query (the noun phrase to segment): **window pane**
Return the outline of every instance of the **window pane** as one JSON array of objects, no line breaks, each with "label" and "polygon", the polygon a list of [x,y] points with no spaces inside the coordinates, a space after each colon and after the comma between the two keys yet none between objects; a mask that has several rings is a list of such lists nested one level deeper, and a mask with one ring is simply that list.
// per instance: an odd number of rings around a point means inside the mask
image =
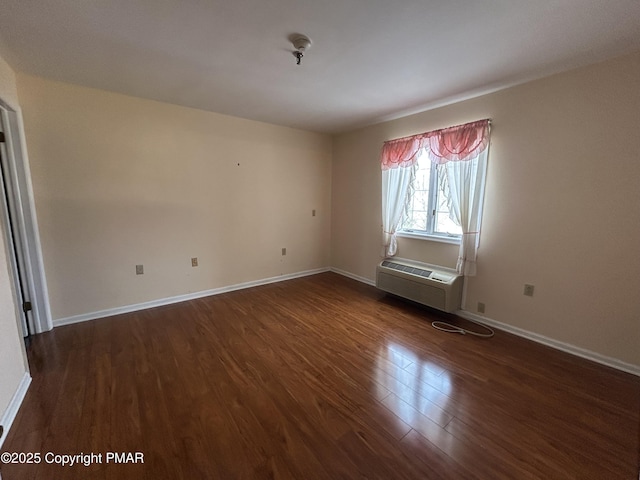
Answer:
[{"label": "window pane", "polygon": [[451,235],[462,235],[462,228],[454,223],[450,218],[448,209],[445,210],[440,210],[436,211],[436,222],[435,229],[436,233]]},{"label": "window pane", "polygon": [[415,184],[414,185],[416,190],[425,191],[429,191],[430,167],[430,162],[419,162],[418,168],[416,172]]},{"label": "window pane", "polygon": [[462,235],[462,228],[453,221],[450,217],[450,211],[448,205],[447,198],[440,185],[438,189],[437,202],[435,224],[434,228],[436,233],[451,235]]},{"label": "window pane", "polygon": [[429,196],[429,190],[431,170],[431,163],[425,156],[426,161],[418,161],[418,167],[415,174],[413,197],[410,205],[410,209],[402,223],[401,229],[427,231],[427,223]]},{"label": "window pane", "polygon": [[412,213],[410,222],[405,228],[413,230],[417,230],[424,231],[426,230],[427,222],[427,213],[424,211],[418,211],[414,210]]},{"label": "window pane", "polygon": [[[418,166],[415,175],[413,196],[409,206],[409,210],[403,220],[400,228],[406,230],[422,231],[431,234],[460,235],[462,232],[461,227],[457,226],[449,217],[449,211],[444,193],[438,186],[435,201],[436,205],[429,208],[429,202],[430,184],[438,185],[437,179],[434,179],[432,184],[431,175],[437,175],[437,167],[432,167],[432,163],[425,154],[418,159]],[[432,230],[428,229],[429,223],[429,216],[433,214],[431,209],[435,209],[435,218],[432,224]]]}]

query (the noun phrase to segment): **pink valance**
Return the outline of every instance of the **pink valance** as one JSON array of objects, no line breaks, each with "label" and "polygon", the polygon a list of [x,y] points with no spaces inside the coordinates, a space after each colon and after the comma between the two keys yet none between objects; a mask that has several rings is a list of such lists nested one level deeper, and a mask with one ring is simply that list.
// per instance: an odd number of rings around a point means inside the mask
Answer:
[{"label": "pink valance", "polygon": [[423,147],[423,139],[418,136],[409,137],[388,141],[383,144],[381,163],[382,163],[382,170],[386,170],[400,167],[404,168],[412,166],[416,163],[418,155]]},{"label": "pink valance", "polygon": [[381,164],[382,170],[403,167],[411,167],[417,160],[418,155],[423,148],[433,163],[442,164],[452,161],[465,161],[476,157],[486,149],[489,139],[489,131],[490,121],[487,119],[461,125],[393,140],[385,142],[382,149]]},{"label": "pink valance", "polygon": [[479,121],[435,131],[427,134],[428,140],[427,154],[432,161],[439,164],[447,163],[449,161],[462,161],[469,160],[476,157],[485,150],[488,144],[489,132],[489,119]]}]

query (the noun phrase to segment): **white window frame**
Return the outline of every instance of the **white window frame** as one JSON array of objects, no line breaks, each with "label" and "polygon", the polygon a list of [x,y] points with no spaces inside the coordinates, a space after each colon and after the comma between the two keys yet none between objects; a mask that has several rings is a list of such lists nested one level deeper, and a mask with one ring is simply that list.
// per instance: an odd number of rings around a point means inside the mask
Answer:
[{"label": "white window frame", "polygon": [[459,245],[461,241],[461,235],[449,235],[433,233],[428,233],[424,231],[416,230],[399,230],[396,234],[398,237],[432,241],[450,244]]}]

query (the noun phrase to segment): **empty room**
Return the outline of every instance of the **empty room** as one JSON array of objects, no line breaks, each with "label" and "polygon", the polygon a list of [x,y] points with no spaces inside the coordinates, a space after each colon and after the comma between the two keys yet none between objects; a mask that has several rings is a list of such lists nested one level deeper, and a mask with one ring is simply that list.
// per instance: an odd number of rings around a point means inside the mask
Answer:
[{"label": "empty room", "polygon": [[31,1],[2,0],[0,14],[0,480],[29,479],[640,479],[640,2],[628,0],[456,1],[162,0]]}]

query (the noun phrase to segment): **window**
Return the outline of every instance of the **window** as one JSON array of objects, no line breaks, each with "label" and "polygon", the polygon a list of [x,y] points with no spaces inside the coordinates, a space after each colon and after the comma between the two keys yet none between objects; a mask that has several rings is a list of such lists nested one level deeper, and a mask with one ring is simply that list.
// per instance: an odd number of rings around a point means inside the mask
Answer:
[{"label": "window", "polygon": [[433,164],[424,150],[419,156],[415,168],[415,177],[413,183],[413,190],[411,194],[411,198],[406,207],[401,222],[399,233],[447,238],[453,240],[459,240],[462,233],[462,227],[451,218],[449,197],[445,182],[439,180],[442,176],[441,170],[446,167],[441,164]]},{"label": "window", "polygon": [[460,244],[456,269],[461,275],[474,276],[476,272],[476,262],[482,219],[482,211],[490,128],[489,118],[474,122],[384,142],[381,155],[382,183],[382,240],[385,256],[392,257],[398,252],[397,235],[402,232],[406,235],[416,235],[426,238],[438,238]]}]

